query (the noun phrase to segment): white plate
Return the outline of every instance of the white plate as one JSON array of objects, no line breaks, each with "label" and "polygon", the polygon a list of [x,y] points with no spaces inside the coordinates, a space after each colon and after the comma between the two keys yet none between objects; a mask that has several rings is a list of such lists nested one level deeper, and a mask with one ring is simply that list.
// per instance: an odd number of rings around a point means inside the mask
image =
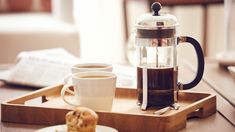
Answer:
[{"label": "white plate", "polygon": [[[40,129],[35,132],[67,132],[67,126],[65,125],[54,125],[56,126],[51,126]],[[98,125],[96,127],[96,132],[119,132],[115,129],[107,126]]]}]

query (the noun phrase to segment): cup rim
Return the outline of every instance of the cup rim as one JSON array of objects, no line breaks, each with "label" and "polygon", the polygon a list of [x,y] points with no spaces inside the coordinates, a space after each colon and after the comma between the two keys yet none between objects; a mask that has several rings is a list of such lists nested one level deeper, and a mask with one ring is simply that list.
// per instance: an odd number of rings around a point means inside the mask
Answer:
[{"label": "cup rim", "polygon": [[[90,69],[88,70],[95,69],[93,70],[98,69],[107,69],[112,68],[112,65],[111,64],[103,63],[79,63],[72,66],[73,69]],[[78,67],[81,66],[106,66],[102,68],[96,67],[98,68],[90,68]]]},{"label": "cup rim", "polygon": [[[102,80],[114,78],[118,78],[117,77],[114,73],[105,71],[88,71],[84,72],[76,73],[72,74],[72,78],[74,78],[82,80]],[[109,77],[101,78],[81,78],[81,76],[107,76]]]}]

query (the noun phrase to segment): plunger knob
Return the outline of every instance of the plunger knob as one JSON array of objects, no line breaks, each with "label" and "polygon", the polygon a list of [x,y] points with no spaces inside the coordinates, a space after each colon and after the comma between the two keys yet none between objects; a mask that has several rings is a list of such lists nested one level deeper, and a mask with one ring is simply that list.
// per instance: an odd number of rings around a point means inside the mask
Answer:
[{"label": "plunger knob", "polygon": [[153,16],[159,16],[160,15],[159,12],[162,7],[160,3],[159,2],[154,2],[151,6],[152,11],[153,9]]}]

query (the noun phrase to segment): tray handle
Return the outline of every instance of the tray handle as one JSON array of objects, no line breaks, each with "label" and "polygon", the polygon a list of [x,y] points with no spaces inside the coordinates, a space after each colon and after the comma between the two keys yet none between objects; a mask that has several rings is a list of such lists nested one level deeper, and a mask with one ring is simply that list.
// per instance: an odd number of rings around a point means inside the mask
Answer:
[{"label": "tray handle", "polygon": [[19,97],[6,101],[6,103],[20,104],[24,104],[26,101],[34,99],[40,97],[42,97],[42,102],[43,102],[47,101],[46,96],[48,96],[52,94],[53,93],[60,93],[60,90],[63,86],[63,84],[57,84],[55,85],[43,88],[32,93],[27,94],[23,96]]},{"label": "tray handle", "polygon": [[216,96],[214,95],[212,95],[208,97],[203,99],[203,100],[207,100],[204,103],[204,104],[199,105],[199,108],[193,112],[189,113],[187,116],[187,118],[191,118],[196,117],[202,118],[207,117],[215,113],[216,113]]}]

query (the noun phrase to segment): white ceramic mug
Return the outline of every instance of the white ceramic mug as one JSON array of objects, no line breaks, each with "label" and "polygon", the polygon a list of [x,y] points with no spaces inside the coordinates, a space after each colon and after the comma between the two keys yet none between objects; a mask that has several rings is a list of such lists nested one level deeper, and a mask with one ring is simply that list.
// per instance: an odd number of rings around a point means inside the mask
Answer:
[{"label": "white ceramic mug", "polygon": [[[116,76],[114,73],[102,71],[87,71],[89,72],[84,72],[76,73],[71,75],[72,80],[72,84],[65,84],[61,91],[61,96],[64,101],[68,104],[75,106],[82,106],[90,108],[96,110],[101,110],[110,111],[112,108],[113,99],[115,95],[116,83]],[[72,93],[75,97],[76,102],[72,102],[72,101],[67,99],[65,95],[65,94],[72,85],[74,88],[74,92]]]}]

